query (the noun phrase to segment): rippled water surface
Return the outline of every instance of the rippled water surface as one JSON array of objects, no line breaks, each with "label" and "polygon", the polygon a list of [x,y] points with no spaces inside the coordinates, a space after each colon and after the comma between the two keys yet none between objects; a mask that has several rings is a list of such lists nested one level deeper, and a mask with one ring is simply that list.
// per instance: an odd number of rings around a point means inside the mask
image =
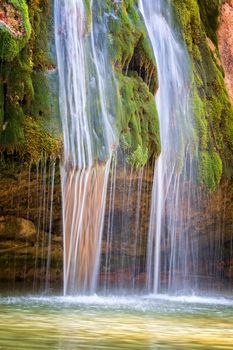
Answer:
[{"label": "rippled water surface", "polygon": [[0,298],[0,349],[8,350],[41,349],[59,349],[63,350],[86,349],[135,349],[166,349],[170,350],[177,349],[233,349],[233,300],[221,298],[211,299],[192,297],[175,297],[177,298],[148,296],[130,297],[105,297],[91,296],[89,297],[66,298],[60,297],[22,297],[16,298],[4,297]]}]

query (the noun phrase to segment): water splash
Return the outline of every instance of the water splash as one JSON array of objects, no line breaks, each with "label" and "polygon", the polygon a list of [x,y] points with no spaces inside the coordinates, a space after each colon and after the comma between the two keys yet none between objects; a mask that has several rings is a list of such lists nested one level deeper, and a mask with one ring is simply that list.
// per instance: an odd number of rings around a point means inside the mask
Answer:
[{"label": "water splash", "polygon": [[[114,78],[111,71],[111,64],[108,58],[107,44],[106,40],[107,24],[104,13],[99,16],[93,16],[90,29],[88,32],[87,17],[84,1],[80,0],[65,1],[55,0],[55,36],[60,88],[60,109],[64,139],[64,157],[61,168],[63,205],[64,255],[64,294],[91,293],[96,289],[100,255],[107,186],[112,153],[116,139],[113,126],[114,86]],[[101,6],[95,2],[91,2],[91,8],[94,13],[101,13]]]}]

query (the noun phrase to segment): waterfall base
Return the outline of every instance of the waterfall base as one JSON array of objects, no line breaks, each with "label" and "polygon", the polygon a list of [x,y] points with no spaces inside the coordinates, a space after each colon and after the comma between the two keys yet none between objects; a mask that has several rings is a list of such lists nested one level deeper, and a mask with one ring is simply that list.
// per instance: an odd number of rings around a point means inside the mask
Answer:
[{"label": "waterfall base", "polygon": [[[97,164],[86,169],[81,169],[72,168],[67,171],[64,177],[63,188],[64,210],[63,208],[64,238],[64,293],[67,294],[93,292],[96,287],[100,256],[105,206],[107,185],[110,160],[105,164]],[[63,173],[66,170],[62,169]]]}]

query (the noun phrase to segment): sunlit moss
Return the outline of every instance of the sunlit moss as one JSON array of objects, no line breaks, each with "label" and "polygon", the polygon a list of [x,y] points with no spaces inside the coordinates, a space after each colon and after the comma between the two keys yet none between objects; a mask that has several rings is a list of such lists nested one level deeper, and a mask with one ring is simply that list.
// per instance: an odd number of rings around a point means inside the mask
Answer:
[{"label": "sunlit moss", "polygon": [[45,128],[42,121],[33,118],[27,117],[24,122],[23,126],[24,134],[24,140],[20,146],[19,150],[24,159],[28,160],[32,162],[36,163],[42,159],[43,157],[50,156],[58,157],[61,152],[61,142],[56,138],[47,130]]},{"label": "sunlit moss", "polygon": [[214,151],[204,151],[200,153],[199,166],[199,179],[200,183],[204,184],[209,190],[215,190],[219,183],[222,175],[222,161],[218,153]]}]

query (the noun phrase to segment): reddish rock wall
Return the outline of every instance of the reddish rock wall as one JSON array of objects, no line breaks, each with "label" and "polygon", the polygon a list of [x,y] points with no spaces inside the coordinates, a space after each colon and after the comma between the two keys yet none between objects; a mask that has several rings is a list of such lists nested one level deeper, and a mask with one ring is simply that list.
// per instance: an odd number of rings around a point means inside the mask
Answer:
[{"label": "reddish rock wall", "polygon": [[223,3],[221,10],[221,13],[219,21],[219,28],[218,32],[219,44],[219,49],[223,66],[225,71],[225,80],[229,93],[232,104],[233,102],[233,0],[228,0]]}]

